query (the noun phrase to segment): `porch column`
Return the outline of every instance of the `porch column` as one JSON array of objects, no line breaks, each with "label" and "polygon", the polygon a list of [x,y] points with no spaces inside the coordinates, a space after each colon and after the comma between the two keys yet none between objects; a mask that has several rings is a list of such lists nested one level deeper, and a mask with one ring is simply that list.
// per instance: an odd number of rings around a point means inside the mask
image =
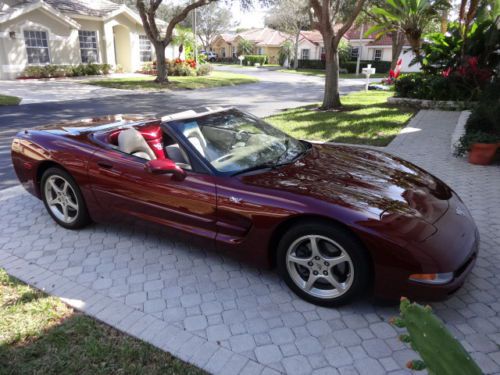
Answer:
[{"label": "porch column", "polygon": [[110,22],[108,22],[104,24],[104,41],[105,49],[106,63],[107,63],[114,66],[116,65],[116,61],[114,43],[114,36],[113,29],[114,23]]}]

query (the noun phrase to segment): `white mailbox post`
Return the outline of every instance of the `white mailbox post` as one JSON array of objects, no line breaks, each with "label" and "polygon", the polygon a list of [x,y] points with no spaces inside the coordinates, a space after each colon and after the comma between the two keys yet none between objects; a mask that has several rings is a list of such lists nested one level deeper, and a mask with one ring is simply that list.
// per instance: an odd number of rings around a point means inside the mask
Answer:
[{"label": "white mailbox post", "polygon": [[240,66],[242,66],[242,63],[245,58],[245,56],[241,55],[239,56],[238,57],[238,58],[240,62]]},{"label": "white mailbox post", "polygon": [[365,74],[366,78],[366,81],[365,90],[368,90],[370,80],[369,82],[369,79],[370,75],[375,74],[376,70],[376,69],[371,67],[371,64],[368,64],[367,67],[362,69],[362,73]]}]

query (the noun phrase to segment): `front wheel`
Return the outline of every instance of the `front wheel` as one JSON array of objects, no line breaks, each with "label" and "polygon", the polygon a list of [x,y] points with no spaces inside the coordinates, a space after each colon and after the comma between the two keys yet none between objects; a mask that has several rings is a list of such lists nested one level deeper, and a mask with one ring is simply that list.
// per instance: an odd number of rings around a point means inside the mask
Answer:
[{"label": "front wheel", "polygon": [[336,226],[319,222],[299,225],[292,228],[284,235],[279,244],[277,255],[278,270],[287,285],[300,297],[309,302],[323,306],[338,306],[348,302],[365,290],[370,276],[370,266],[369,259],[364,248],[355,237],[345,230]]},{"label": "front wheel", "polygon": [[41,186],[42,199],[47,210],[51,216],[58,224],[67,229],[78,229],[83,227],[90,223],[90,219],[84,199],[77,184],[70,174],[59,168],[50,168],[42,175]]}]

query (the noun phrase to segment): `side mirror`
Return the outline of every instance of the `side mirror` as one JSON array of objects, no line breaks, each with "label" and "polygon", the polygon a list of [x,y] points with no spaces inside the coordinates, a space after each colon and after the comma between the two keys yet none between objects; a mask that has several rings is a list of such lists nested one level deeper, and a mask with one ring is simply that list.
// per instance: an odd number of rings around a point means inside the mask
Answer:
[{"label": "side mirror", "polygon": [[175,180],[180,181],[184,180],[186,176],[185,171],[175,164],[175,162],[170,159],[156,159],[148,161],[145,165],[145,168],[149,173],[154,174],[172,174],[172,178]]}]

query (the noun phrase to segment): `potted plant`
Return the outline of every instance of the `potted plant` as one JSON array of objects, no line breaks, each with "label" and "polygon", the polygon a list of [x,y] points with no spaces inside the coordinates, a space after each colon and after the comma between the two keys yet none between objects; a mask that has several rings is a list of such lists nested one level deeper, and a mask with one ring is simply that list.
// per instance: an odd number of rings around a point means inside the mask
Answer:
[{"label": "potted plant", "polygon": [[468,159],[471,164],[485,165],[489,165],[492,161],[500,144],[500,135],[481,131],[473,131],[475,132],[470,132],[461,137],[456,152],[457,156],[464,155],[468,150]]}]

